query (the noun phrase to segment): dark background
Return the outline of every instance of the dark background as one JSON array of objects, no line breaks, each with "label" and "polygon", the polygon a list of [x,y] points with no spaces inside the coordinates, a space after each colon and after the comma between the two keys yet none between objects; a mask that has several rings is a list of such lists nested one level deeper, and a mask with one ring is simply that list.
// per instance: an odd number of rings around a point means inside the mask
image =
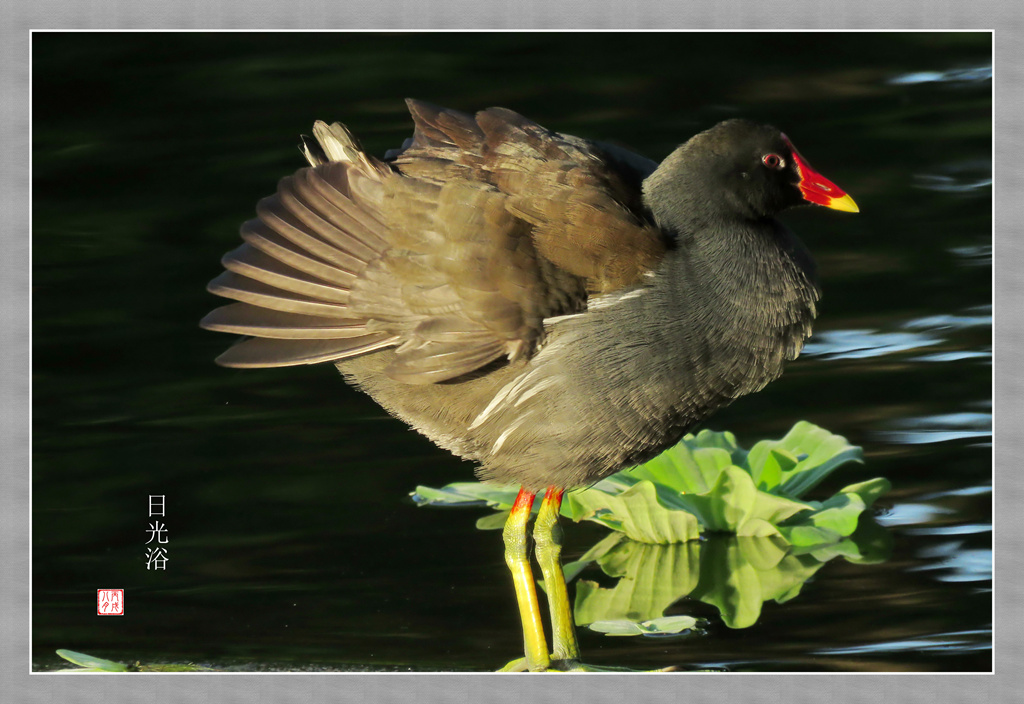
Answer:
[{"label": "dark background", "polygon": [[[197,320],[219,302],[203,290],[259,199],[304,162],[295,145],[316,119],[345,121],[372,154],[398,145],[412,130],[402,99],[410,96],[468,111],[502,104],[558,131],[617,142],[658,160],[694,133],[728,117],[743,116],[780,126],[817,169],[851,193],[863,211],[855,216],[807,208],[784,216],[817,257],[825,293],[815,337],[781,380],[713,417],[706,427],[732,430],[743,444],[781,435],[799,419],[811,420],[864,446],[867,465],[847,467],[816,491],[820,498],[851,482],[886,475],[895,485],[876,512],[895,540],[891,559],[875,566],[829,562],[790,603],[768,604],[755,627],[729,631],[708,606],[681,601],[674,611],[710,618],[706,635],[657,641],[581,633],[584,658],[597,664],[744,670],[990,670],[991,658],[991,36],[986,33],[523,33],[335,34],[37,33],[33,35],[33,669],[58,667],[57,647],[129,662],[192,662],[245,669],[492,670],[520,653],[521,637],[498,534],[474,530],[479,511],[418,510],[407,496],[416,487],[472,478],[472,467],[437,449],[344,384],[330,366],[256,371],[224,370],[211,362],[232,338],[198,330]],[[149,494],[167,495],[168,570],[145,570]],[[125,588],[126,617],[96,617],[97,588]],[[569,561],[604,535],[597,526],[567,525]]]}]

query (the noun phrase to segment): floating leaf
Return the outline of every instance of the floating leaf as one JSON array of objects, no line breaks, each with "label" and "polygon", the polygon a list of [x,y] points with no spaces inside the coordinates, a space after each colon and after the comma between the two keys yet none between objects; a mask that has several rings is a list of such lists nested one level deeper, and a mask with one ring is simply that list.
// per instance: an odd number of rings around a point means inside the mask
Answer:
[{"label": "floating leaf", "polygon": [[684,631],[695,629],[697,625],[697,619],[689,616],[669,616],[642,622],[638,622],[627,620],[608,620],[596,622],[589,625],[589,629],[614,636],[657,635],[667,635],[678,634]]},{"label": "floating leaf", "polygon": [[733,464],[730,452],[720,447],[700,447],[684,440],[655,458],[640,466],[622,471],[623,475],[637,479],[648,479],[657,486],[666,488],[679,493],[692,494],[705,494],[719,481],[722,472]]},{"label": "floating leaf", "polygon": [[[588,488],[567,493],[561,512],[575,520],[591,520],[643,543],[664,544],[695,539],[700,531],[722,532],[744,537],[782,536],[801,554],[817,550],[837,554],[838,545],[856,529],[860,516],[891,485],[883,478],[850,485],[825,502],[801,501],[800,497],[849,460],[863,462],[861,449],[849,444],[846,439],[805,421],[800,421],[780,440],[760,440],[748,452],[739,446],[733,433],[706,430],[684,437],[678,444],[647,463],[615,474]],[[419,486],[413,496],[417,503],[435,505],[486,505],[505,511],[512,506],[518,487],[473,483],[455,483],[438,490]],[[504,515],[481,518],[477,525],[482,529],[495,529],[504,525]]]},{"label": "floating leaf", "polygon": [[871,507],[876,500],[882,495],[891,489],[891,484],[886,478],[876,478],[847,486],[841,490],[841,493],[847,493],[856,494],[861,497],[866,507]]},{"label": "floating leaf", "polygon": [[128,665],[65,649],[59,649],[55,652],[62,658],[80,666],[81,669],[69,669],[57,671],[66,673],[97,672],[208,672],[215,671],[211,668],[190,663],[184,664],[167,663],[152,665],[145,665],[137,662],[132,665]]},{"label": "floating leaf", "polygon": [[760,489],[769,490],[779,485],[782,480],[783,473],[791,471],[798,463],[798,459],[783,448],[770,448],[761,467],[755,464],[751,468],[751,476]]},{"label": "floating leaf", "polygon": [[611,494],[600,491],[584,491],[568,495],[570,513],[574,520],[590,519],[622,532],[631,539],[643,542],[664,544],[694,540],[699,537],[699,527],[696,517],[678,505],[666,506],[660,502],[656,487],[651,481],[643,480],[621,493]]},{"label": "floating leaf", "polygon": [[805,504],[759,491],[754,484],[751,476],[740,468],[730,465],[721,471],[715,484],[702,494],[687,494],[678,496],[677,501],[684,509],[694,514],[704,529],[709,531],[734,533],[739,535],[762,536],[777,533],[773,525],[809,508]]},{"label": "floating leaf", "polygon": [[836,468],[849,461],[863,462],[861,448],[850,445],[844,437],[837,435],[806,421],[799,421],[781,440],[763,440],[754,445],[747,457],[747,462],[752,474],[758,474],[768,461],[773,451],[800,458],[795,465],[780,472],[780,480],[775,484],[765,487],[796,499],[818,484]]},{"label": "floating leaf", "polygon": [[62,658],[90,672],[128,672],[128,667],[124,664],[65,649],[57,649],[56,654]]},{"label": "floating leaf", "polygon": [[498,530],[502,529],[507,521],[510,511],[504,510],[497,513],[484,516],[477,520],[476,527],[480,530]]},{"label": "floating leaf", "polygon": [[854,533],[860,518],[877,497],[889,490],[890,484],[885,478],[877,478],[869,481],[848,486],[825,502],[809,502],[812,510],[798,517],[798,522],[778,527],[780,531],[797,548],[819,548],[838,542]]},{"label": "floating leaf", "polygon": [[423,486],[417,486],[411,496],[418,505],[449,506],[459,506],[486,505],[497,508],[511,508],[518,492],[517,488],[503,485],[477,482],[456,482],[439,489]]}]

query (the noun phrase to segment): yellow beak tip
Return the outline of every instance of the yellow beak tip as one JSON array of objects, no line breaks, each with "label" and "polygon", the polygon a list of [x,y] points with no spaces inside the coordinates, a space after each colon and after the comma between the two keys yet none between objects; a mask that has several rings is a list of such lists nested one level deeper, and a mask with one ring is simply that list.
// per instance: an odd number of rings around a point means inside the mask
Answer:
[{"label": "yellow beak tip", "polygon": [[834,199],[830,201],[827,207],[837,210],[847,212],[856,213],[860,212],[859,208],[853,199],[848,195],[844,195],[843,197]]}]

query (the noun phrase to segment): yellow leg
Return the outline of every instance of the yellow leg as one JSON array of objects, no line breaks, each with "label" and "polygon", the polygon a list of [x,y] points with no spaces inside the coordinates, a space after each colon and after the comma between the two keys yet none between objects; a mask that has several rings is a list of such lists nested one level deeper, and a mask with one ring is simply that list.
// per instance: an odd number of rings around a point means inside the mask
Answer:
[{"label": "yellow leg", "polygon": [[557,522],[564,490],[554,487],[549,487],[542,502],[534,529],[537,559],[544,577],[552,622],[553,653],[551,659],[559,662],[560,667],[573,666],[579,659],[580,655],[573,623],[572,610],[560,561],[562,542],[562,531]]},{"label": "yellow leg", "polygon": [[511,571],[524,632],[524,646],[527,668],[531,671],[544,671],[549,667],[550,659],[542,624],[538,600],[527,548],[527,534],[526,527],[530,517],[535,494],[522,488],[517,497],[503,531],[506,563]]}]

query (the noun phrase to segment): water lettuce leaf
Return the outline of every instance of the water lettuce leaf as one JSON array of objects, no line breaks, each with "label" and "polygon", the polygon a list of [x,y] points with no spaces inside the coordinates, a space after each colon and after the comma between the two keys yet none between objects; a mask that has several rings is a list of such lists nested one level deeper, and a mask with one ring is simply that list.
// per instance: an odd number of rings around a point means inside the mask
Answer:
[{"label": "water lettuce leaf", "polygon": [[[782,439],[758,441],[749,451],[740,446],[732,433],[707,430],[685,436],[678,444],[643,465],[626,469],[588,488],[567,493],[561,512],[576,521],[593,520],[640,543],[669,544],[694,540],[703,531],[753,538],[778,537],[800,552],[833,551],[857,528],[859,518],[890,485],[886,479],[878,478],[847,486],[826,501],[807,501],[800,498],[843,464],[863,461],[861,448],[849,444],[846,439],[806,421],[799,421]],[[485,505],[507,512],[517,493],[516,487],[463,482],[436,489],[419,486],[412,496],[420,505]],[[478,521],[479,528],[500,528],[505,517],[492,515]]]},{"label": "water lettuce leaf", "polygon": [[683,615],[681,616],[667,616],[640,622],[631,621],[627,619],[621,620],[607,620],[594,622],[588,625],[590,629],[614,636],[623,636],[644,635],[648,636],[677,634],[696,629],[699,621],[693,617]]}]

